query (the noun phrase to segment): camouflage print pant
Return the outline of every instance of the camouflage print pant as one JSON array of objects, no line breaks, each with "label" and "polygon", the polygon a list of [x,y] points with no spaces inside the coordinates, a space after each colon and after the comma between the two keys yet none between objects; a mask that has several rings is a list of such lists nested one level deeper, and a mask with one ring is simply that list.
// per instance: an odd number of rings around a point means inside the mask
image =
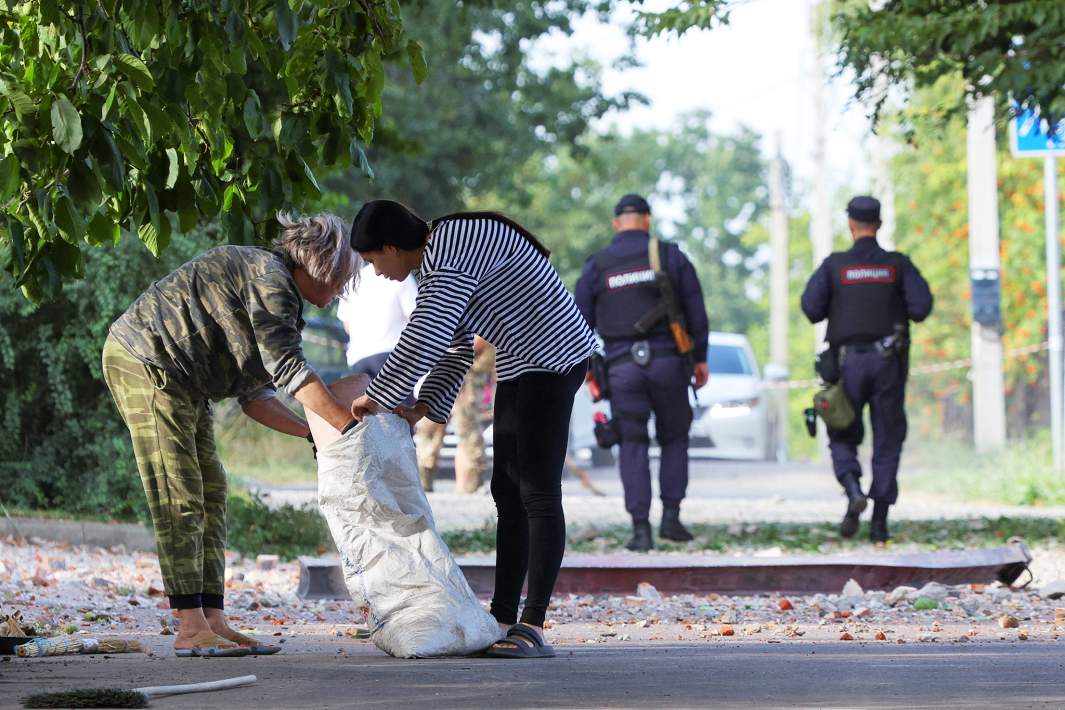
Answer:
[{"label": "camouflage print pant", "polygon": [[[484,444],[482,423],[480,416],[485,387],[493,380],[495,361],[495,349],[488,345],[477,355],[457,397],[451,416],[458,442],[458,450],[455,462],[457,491],[464,493],[471,493],[478,489],[487,466],[487,457]],[[424,419],[418,423],[415,436],[421,481],[426,491],[432,490],[440,449],[443,443],[446,425]]]},{"label": "camouflage print pant", "polygon": [[[165,591],[171,596],[223,595],[226,528],[226,475],[216,452],[211,414],[205,401],[192,398],[168,381],[164,371],[139,361],[110,335],[103,348],[103,373],[122,418],[130,431],[136,460],[148,502],[155,531],[158,554]],[[180,606],[201,606],[194,602]]]}]

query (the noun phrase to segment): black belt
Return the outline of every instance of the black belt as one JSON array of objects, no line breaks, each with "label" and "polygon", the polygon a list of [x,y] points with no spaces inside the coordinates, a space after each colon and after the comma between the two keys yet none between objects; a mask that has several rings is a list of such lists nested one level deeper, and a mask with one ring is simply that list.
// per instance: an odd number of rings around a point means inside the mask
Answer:
[{"label": "black belt", "polygon": [[[650,346],[651,355],[672,356],[679,356],[679,353],[674,345],[655,344]],[[631,351],[627,351],[620,354],[604,359],[608,368],[620,363],[634,360]]]},{"label": "black belt", "polygon": [[904,341],[900,342],[893,336],[887,336],[877,341],[869,342],[851,343],[840,346],[840,352],[842,356],[854,353],[858,354],[875,352],[885,356],[898,354],[904,350],[908,344]]},{"label": "black belt", "polygon": [[880,346],[878,342],[872,342],[868,343],[854,343],[841,346],[841,352],[850,353],[863,353],[876,352],[880,351]]}]

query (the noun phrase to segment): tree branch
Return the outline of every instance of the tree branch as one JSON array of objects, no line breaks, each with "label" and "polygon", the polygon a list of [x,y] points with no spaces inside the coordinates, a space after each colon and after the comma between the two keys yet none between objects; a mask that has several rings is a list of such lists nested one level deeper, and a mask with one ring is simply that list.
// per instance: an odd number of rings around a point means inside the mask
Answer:
[{"label": "tree branch", "polygon": [[89,43],[85,29],[83,9],[80,5],[78,8],[78,19],[79,30],[82,42],[81,60],[80,65],[74,77],[71,87],[71,91],[75,91],[82,75],[85,71],[87,67],[87,55],[89,51]]}]

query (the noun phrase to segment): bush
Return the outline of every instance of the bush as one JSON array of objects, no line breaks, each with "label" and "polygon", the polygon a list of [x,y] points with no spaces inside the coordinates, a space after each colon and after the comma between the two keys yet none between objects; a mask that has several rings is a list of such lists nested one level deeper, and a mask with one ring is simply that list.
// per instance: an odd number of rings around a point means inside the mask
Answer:
[{"label": "bush", "polygon": [[966,441],[950,437],[939,437],[935,441],[916,446],[912,456],[906,459],[913,474],[902,479],[905,486],[957,499],[980,501],[1011,505],[1065,505],[1065,481],[1060,472],[1054,469],[1049,431],[1044,429],[1027,438],[1012,440],[1001,450],[979,453]]},{"label": "bush", "polygon": [[228,536],[227,548],[235,550],[247,557],[259,554],[276,554],[287,560],[302,555],[320,555],[332,548],[332,539],[325,521],[316,507],[310,505],[300,508],[287,504],[273,509],[268,507],[257,494],[241,490],[231,491],[228,502],[227,519]]},{"label": "bush", "polygon": [[0,376],[7,385],[0,389],[1,422],[5,436],[0,437],[0,497],[8,506],[23,509],[60,509],[82,515],[103,516],[122,520],[147,519],[147,510],[128,435],[101,376],[101,351],[109,326],[150,283],[218,241],[214,233],[203,231],[187,236],[176,236],[162,259],[155,259],[139,241],[127,239],[115,249],[92,250],[86,259],[84,280],[66,285],[58,300],[34,307],[8,281],[0,285]]}]

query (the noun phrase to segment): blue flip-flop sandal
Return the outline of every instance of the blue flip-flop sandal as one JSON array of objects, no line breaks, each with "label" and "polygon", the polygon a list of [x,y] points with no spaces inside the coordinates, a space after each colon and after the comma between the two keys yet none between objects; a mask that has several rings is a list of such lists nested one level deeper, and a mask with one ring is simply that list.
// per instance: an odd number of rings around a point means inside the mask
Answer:
[{"label": "blue flip-flop sandal", "polygon": [[525,624],[518,623],[511,627],[503,640],[512,643],[515,647],[498,647],[494,645],[485,651],[485,656],[489,658],[523,659],[540,658],[554,658],[556,654],[552,646],[546,644],[537,630]]}]

